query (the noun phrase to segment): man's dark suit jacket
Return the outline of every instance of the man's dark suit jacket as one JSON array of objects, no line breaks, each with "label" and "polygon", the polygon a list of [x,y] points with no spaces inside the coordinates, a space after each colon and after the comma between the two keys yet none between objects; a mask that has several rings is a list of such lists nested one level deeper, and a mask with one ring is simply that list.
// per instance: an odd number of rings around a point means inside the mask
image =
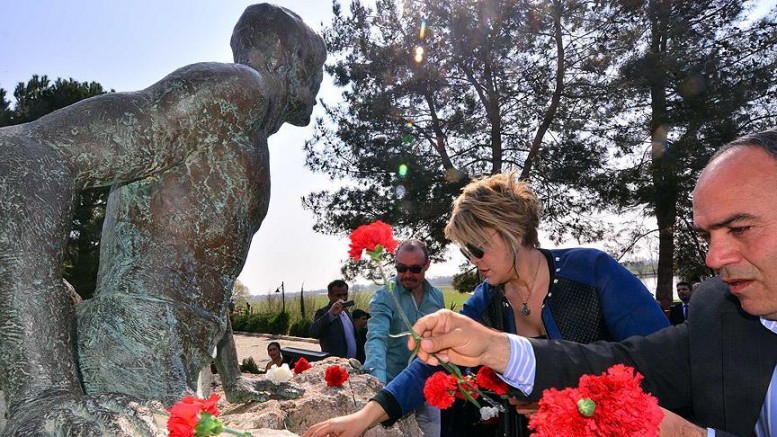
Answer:
[{"label": "man's dark suit jacket", "polygon": [[[347,357],[347,345],[346,343],[343,324],[339,316],[330,321],[328,313],[332,303],[316,311],[313,323],[310,328],[309,332],[312,337],[319,339],[321,350],[328,353],[333,356],[343,357]],[[358,347],[358,336],[354,328],[353,335]],[[351,318],[350,314],[346,313],[349,319]],[[359,351],[357,349],[357,356]]]},{"label": "man's dark suit jacket", "polygon": [[683,304],[682,302],[676,303],[670,306],[669,315],[669,320],[672,325],[676,325],[680,324],[684,322],[686,318],[683,312]]},{"label": "man's dark suit jacket", "polygon": [[754,431],[777,360],[777,335],[763,326],[759,319],[744,312],[737,298],[730,294],[728,286],[718,279],[712,279],[704,282],[691,298],[692,303],[697,302],[686,324],[668,327],[646,337],[632,337],[619,343],[598,342],[587,345],[561,341],[547,342],[530,339],[538,361],[534,390],[528,399],[537,400],[545,389],[552,386],[576,386],[582,374],[600,374],[616,362],[634,367],[645,376],[642,386],[658,398],[661,406],[673,410],[689,409],[698,425],[717,429],[717,435],[754,435]]}]

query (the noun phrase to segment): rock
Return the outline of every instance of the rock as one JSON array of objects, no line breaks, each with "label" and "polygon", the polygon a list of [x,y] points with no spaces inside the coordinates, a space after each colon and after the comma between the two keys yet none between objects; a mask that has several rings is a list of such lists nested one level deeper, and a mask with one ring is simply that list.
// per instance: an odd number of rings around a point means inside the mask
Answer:
[{"label": "rock", "polygon": [[[322,361],[310,363],[312,367],[292,379],[289,384],[304,389],[304,397],[292,400],[272,400],[265,402],[249,402],[242,404],[231,404],[226,401],[217,378],[214,378],[213,391],[220,394],[221,398],[219,405],[220,417],[227,427],[238,430],[247,431],[256,436],[275,435],[302,435],[308,427],[316,423],[332,418],[352,413],[360,409],[382,388],[382,384],[373,376],[359,373],[343,358],[331,357]],[[368,431],[364,436],[373,437],[385,437],[423,436],[412,414],[388,428],[379,425]],[[326,368],[332,365],[339,365],[347,370],[350,376],[342,387],[327,387],[324,377]],[[266,382],[264,375],[258,375],[254,380]]]}]

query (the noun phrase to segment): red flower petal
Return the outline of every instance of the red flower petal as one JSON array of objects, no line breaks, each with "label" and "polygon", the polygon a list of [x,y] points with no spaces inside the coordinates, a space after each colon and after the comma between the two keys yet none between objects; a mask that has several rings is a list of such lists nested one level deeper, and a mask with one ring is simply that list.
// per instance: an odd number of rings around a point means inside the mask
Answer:
[{"label": "red flower petal", "polygon": [[467,399],[464,393],[466,391],[473,399],[477,399],[480,396],[476,390],[478,390],[478,385],[474,379],[474,377],[467,375],[469,376],[465,376],[461,383],[457,382],[458,389],[455,394],[456,398],[465,400]]},{"label": "red flower petal", "polygon": [[206,411],[214,416],[218,416],[217,404],[219,397],[217,394],[212,394],[206,401],[192,396],[186,396],[180,401],[167,410],[170,414],[167,424],[170,437],[189,437],[194,435],[194,430],[198,423],[201,411]]},{"label": "red flower petal", "polygon": [[438,371],[431,375],[426,381],[423,390],[424,396],[428,404],[438,408],[445,409],[449,408],[453,403],[455,399],[454,395],[457,390],[457,385],[455,377],[444,372]]},{"label": "red flower petal", "polygon": [[297,374],[301,373],[306,370],[310,369],[312,367],[306,358],[302,357],[295,362],[293,370],[295,374]]},{"label": "red flower petal", "polygon": [[[588,375],[581,376],[578,389],[568,388],[560,391],[553,389],[545,390],[539,404],[538,412],[531,417],[529,426],[539,436],[571,435],[582,436],[658,436],[659,428],[663,415],[656,398],[642,390],[640,383],[643,377],[632,368],[618,364],[598,376]],[[590,398],[596,405],[592,417],[584,417],[577,409],[577,401],[583,398]]]},{"label": "red flower petal", "polygon": [[351,233],[350,238],[351,242],[350,245],[349,256],[356,260],[361,259],[363,250],[374,251],[379,244],[389,253],[393,253],[396,248],[398,243],[394,238],[391,226],[379,220],[368,225],[362,225],[358,227]]},{"label": "red flower petal", "polygon": [[349,377],[349,373],[344,369],[336,365],[332,365],[327,368],[325,372],[325,379],[327,386],[333,387],[337,387],[342,386]]},{"label": "red flower petal", "polygon": [[492,392],[500,396],[508,393],[508,384],[498,377],[493,370],[483,365],[478,371],[476,375],[476,382],[481,388]]}]

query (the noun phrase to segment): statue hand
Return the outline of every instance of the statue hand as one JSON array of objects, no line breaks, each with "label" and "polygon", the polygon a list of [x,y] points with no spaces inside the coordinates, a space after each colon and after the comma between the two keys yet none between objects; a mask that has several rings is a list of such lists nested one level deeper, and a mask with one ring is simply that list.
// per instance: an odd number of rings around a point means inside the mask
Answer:
[{"label": "statue hand", "polygon": [[164,408],[161,403],[142,401],[127,395],[115,393],[87,396],[61,393],[40,398],[28,403],[23,404],[10,417],[2,434],[4,436],[37,436],[58,435],[91,436],[111,435],[116,436],[155,436],[164,434],[163,429],[158,427],[153,414],[159,414],[160,426],[164,426]]},{"label": "statue hand", "polygon": [[259,391],[256,387],[256,382],[248,378],[241,376],[232,384],[224,386],[224,390],[227,401],[231,403],[243,403],[251,401],[265,402],[270,399],[266,392]]},{"label": "statue hand", "polygon": [[233,403],[242,403],[250,401],[254,401],[265,402],[272,399],[281,400],[297,399],[304,394],[304,390],[295,384],[289,382],[276,385],[270,381],[265,379],[252,379],[241,376],[236,379],[236,382],[228,386],[224,386],[224,391],[228,402]]}]

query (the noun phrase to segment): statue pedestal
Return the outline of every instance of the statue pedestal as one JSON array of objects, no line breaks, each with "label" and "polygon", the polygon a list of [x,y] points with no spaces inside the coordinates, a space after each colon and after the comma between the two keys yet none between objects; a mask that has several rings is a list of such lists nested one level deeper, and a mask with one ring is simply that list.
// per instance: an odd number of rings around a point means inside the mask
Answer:
[{"label": "statue pedestal", "polygon": [[[320,361],[311,363],[311,368],[293,377],[291,383],[305,390],[304,395],[298,399],[288,400],[272,400],[265,402],[249,402],[242,404],[227,403],[220,386],[216,385],[213,390],[222,397],[219,403],[220,419],[230,428],[250,432],[254,435],[265,435],[268,430],[287,430],[295,435],[302,435],[308,427],[328,419],[353,413],[362,408],[383,386],[378,379],[370,375],[356,373],[345,358],[330,357]],[[412,414],[388,428],[377,426],[368,431],[364,436],[371,437],[421,437],[422,434]],[[332,365],[339,365],[349,371],[350,375],[347,381],[340,387],[327,387],[324,377],[326,368]],[[265,375],[257,375],[255,379],[265,379]],[[247,378],[252,378],[251,374],[242,374]]]}]

